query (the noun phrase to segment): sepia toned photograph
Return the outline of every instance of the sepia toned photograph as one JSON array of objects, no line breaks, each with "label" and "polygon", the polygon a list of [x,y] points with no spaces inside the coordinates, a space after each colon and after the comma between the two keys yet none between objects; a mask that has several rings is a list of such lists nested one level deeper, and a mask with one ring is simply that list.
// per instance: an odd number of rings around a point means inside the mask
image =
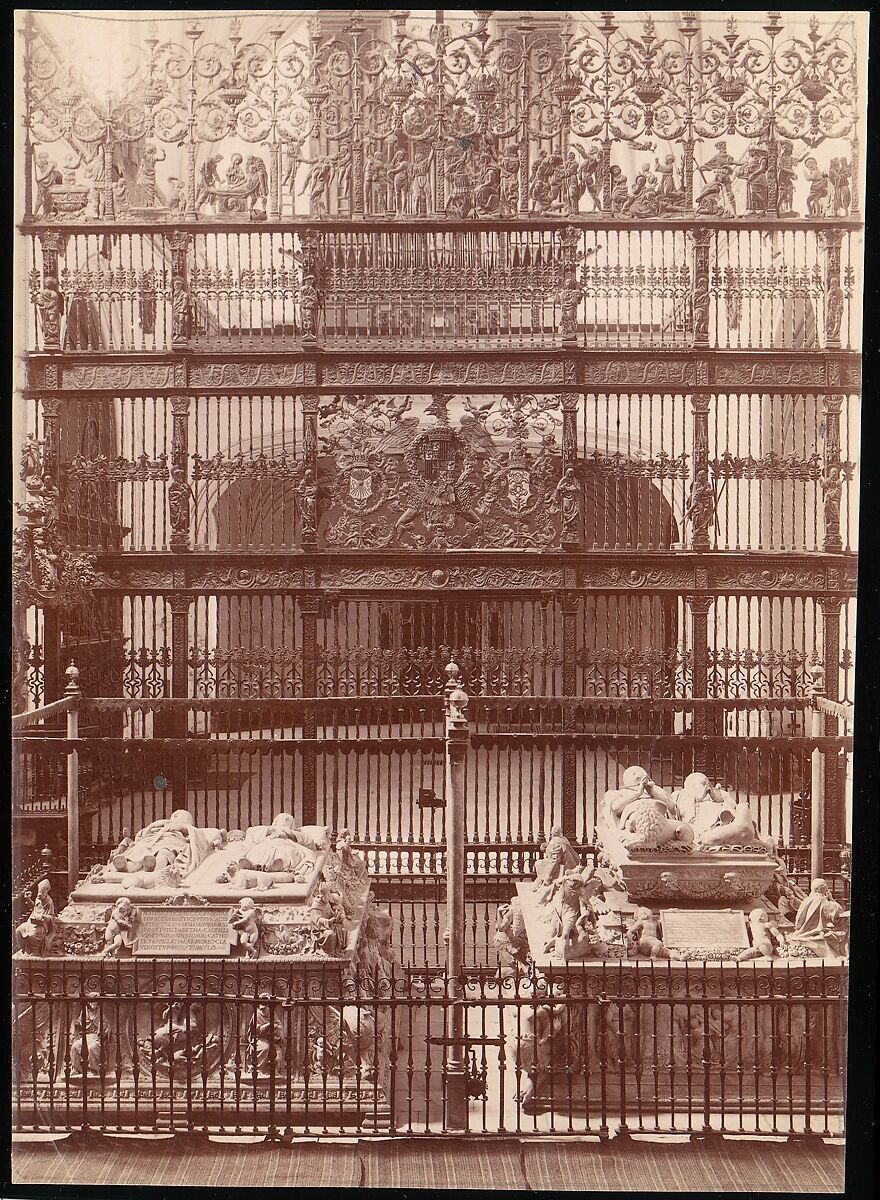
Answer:
[{"label": "sepia toned photograph", "polygon": [[869,13],[702,10],[17,10],[13,70],[12,706],[11,1197],[42,1184],[93,1197],[106,1185],[620,1192],[845,1192],[852,826],[865,795],[853,782]]}]

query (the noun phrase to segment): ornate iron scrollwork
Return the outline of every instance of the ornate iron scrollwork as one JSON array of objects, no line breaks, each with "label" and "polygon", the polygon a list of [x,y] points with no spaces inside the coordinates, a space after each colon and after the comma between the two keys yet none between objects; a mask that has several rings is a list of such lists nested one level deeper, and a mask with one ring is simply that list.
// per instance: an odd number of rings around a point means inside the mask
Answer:
[{"label": "ornate iron scrollwork", "polygon": [[[808,216],[845,217],[852,204],[852,154],[849,146],[819,166],[816,147],[853,138],[860,106],[854,87],[855,39],[837,22],[764,20],[685,13],[675,27],[648,15],[638,32],[606,10],[596,16],[563,14],[553,28],[529,17],[502,21],[483,10],[440,23],[399,10],[384,18],[354,14],[343,27],[327,33],[319,15],[248,37],[237,17],[211,41],[195,20],[179,41],[154,29],[131,51],[125,86],[114,96],[100,97],[44,30],[44,18],[27,17],[25,94],[29,144],[39,147],[29,167],[28,216],[57,220],[83,214],[93,219],[240,218],[262,220],[295,215],[298,200],[307,196],[310,216],[452,216],[458,220],[528,212],[571,217],[584,205],[625,216],[738,215],[733,183],[744,181],[747,214],[791,215],[797,165],[804,162]],[[643,156],[631,179],[614,159],[616,147]],[[116,166],[115,146],[133,147],[136,170],[126,176]],[[60,168],[52,155],[65,139],[73,152]],[[739,159],[727,150],[732,137],[748,142]],[[660,156],[657,138],[673,148]]]}]

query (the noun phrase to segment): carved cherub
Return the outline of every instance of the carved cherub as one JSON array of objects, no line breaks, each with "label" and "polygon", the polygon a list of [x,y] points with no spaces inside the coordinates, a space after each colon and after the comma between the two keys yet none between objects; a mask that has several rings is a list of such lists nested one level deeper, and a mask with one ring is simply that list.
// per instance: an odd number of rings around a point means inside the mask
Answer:
[{"label": "carved cherub", "polygon": [[667,948],[660,937],[659,920],[650,908],[642,907],[636,910],[634,922],[629,926],[628,936],[632,946],[638,956],[653,958],[661,958],[668,959],[674,957],[673,953]]},{"label": "carved cherub", "polygon": [[230,945],[235,948],[242,947],[247,958],[256,958],[259,954],[259,947],[262,925],[262,912],[256,905],[252,897],[245,896],[230,913],[228,922],[230,929]]},{"label": "carved cherub", "polygon": [[738,956],[738,961],[742,962],[761,957],[774,958],[778,956],[778,950],[784,946],[784,937],[778,929],[775,923],[769,917],[765,908],[757,907],[750,912],[748,919],[752,942],[752,946],[742,951]]},{"label": "carved cherub", "polygon": [[233,861],[229,863],[225,872],[218,877],[217,883],[230,883],[237,888],[248,889],[253,888],[263,891],[269,890],[277,883],[290,883],[296,880],[295,872],[287,871],[269,872],[245,868]]},{"label": "carved cherub", "polygon": [[105,945],[104,956],[112,956],[117,955],[124,949],[130,948],[135,939],[134,932],[138,917],[137,911],[128,897],[122,897],[108,910],[104,938]]}]

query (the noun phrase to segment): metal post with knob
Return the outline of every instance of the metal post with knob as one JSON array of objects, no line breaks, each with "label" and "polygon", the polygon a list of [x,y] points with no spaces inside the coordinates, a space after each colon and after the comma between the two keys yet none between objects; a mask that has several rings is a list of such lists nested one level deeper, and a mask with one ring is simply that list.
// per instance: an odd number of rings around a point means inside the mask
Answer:
[{"label": "metal post with knob", "polygon": [[446,1104],[446,1128],[450,1130],[466,1130],[468,1122],[467,1080],[467,1056],[465,1040],[465,1016],[462,1001],[462,978],[464,951],[465,813],[465,762],[469,740],[468,725],[465,711],[469,698],[462,688],[459,667],[451,662],[446,666],[445,706],[446,769],[445,774],[446,827],[447,919],[447,974],[449,1003],[444,1068]]},{"label": "metal post with knob", "polygon": [[[811,880],[824,878],[825,759],[823,751],[817,747],[813,750],[811,760],[811,817],[810,834],[811,856]],[[825,694],[825,675],[824,668],[817,664],[809,669],[810,681],[808,686],[811,702],[811,722],[810,735],[815,738],[822,737],[824,733],[824,722],[823,715],[816,700]]]},{"label": "metal post with knob", "polygon": [[[75,747],[69,747],[67,757],[67,831],[68,885],[69,893],[74,890],[78,882],[80,853],[79,836],[79,786],[78,753]],[[67,741],[76,741],[79,736],[79,701],[81,697],[78,669],[72,661],[65,673],[68,683],[63,696],[71,702],[67,712]]]}]

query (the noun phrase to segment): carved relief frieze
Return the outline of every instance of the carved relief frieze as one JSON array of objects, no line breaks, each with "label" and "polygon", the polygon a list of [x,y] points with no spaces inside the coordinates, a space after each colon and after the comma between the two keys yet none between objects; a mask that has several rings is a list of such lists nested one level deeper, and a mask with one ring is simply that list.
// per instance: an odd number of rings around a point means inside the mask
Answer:
[{"label": "carved relief frieze", "polygon": [[587,386],[675,386],[688,387],[697,383],[693,359],[671,358],[653,359],[649,361],[616,357],[610,358],[587,358],[583,367],[583,383]]},{"label": "carved relief frieze", "polygon": [[306,382],[303,364],[299,362],[282,361],[274,362],[256,362],[240,360],[233,362],[215,363],[193,362],[189,369],[189,383],[193,388],[262,387],[283,387],[300,385]]},{"label": "carved relief frieze", "polygon": [[[817,452],[805,459],[795,454],[781,455],[773,450],[762,456],[736,456],[726,450],[720,457],[709,462],[709,470],[715,479],[788,479],[804,481],[817,481],[823,478],[823,459]],[[840,479],[853,480],[856,464],[850,461],[838,461],[836,465]]]},{"label": "carved relief frieze", "polygon": [[528,386],[535,387],[559,385],[565,383],[563,360],[513,360],[500,358],[477,360],[389,361],[343,360],[325,359],[321,365],[322,384],[329,387],[390,386],[416,387],[445,386]]},{"label": "carved relief frieze", "polygon": [[189,576],[189,587],[193,590],[209,591],[218,590],[295,589],[304,587],[304,571],[297,569],[281,569],[254,567],[222,567],[203,571],[193,570]]},{"label": "carved relief frieze", "polygon": [[581,587],[590,590],[624,590],[649,588],[654,589],[686,589],[694,586],[694,569],[685,565],[667,568],[641,567],[610,566],[583,567],[580,573],[579,583]]},{"label": "carved relief frieze", "polygon": [[130,460],[121,455],[111,459],[101,455],[92,459],[77,454],[65,467],[66,479],[71,482],[104,484],[103,483],[161,481],[167,480],[169,476],[167,457],[164,452],[153,460],[144,452],[134,460]]},{"label": "carved relief frieze", "polygon": [[786,591],[820,591],[825,581],[825,572],[820,566],[814,568],[788,569],[783,567],[754,570],[745,569],[731,570],[719,569],[713,573],[713,585],[719,591],[729,590],[733,592],[748,591],[760,592],[781,590]]},{"label": "carved relief frieze", "polygon": [[108,364],[76,365],[64,363],[61,370],[61,388],[67,390],[85,391],[96,390],[108,390],[113,391],[137,388],[160,390],[177,386],[174,363]]},{"label": "carved relief frieze", "polygon": [[173,570],[147,569],[134,568],[129,570],[109,572],[108,579],[111,588],[123,590],[164,591],[171,589],[174,585],[174,574]]},{"label": "carved relief frieze", "polygon": [[728,387],[738,389],[746,389],[757,386],[772,388],[807,387],[822,387],[826,385],[826,363],[821,359],[804,359],[793,361],[751,361],[744,359],[728,362],[716,359],[713,364],[712,381],[716,388]]},{"label": "carved relief frieze", "polygon": [[542,590],[558,588],[563,584],[562,568],[524,568],[500,566],[449,566],[433,569],[417,567],[340,567],[326,567],[322,573],[322,582],[325,588],[381,589],[386,588],[416,589],[431,588],[440,590],[460,588],[497,590],[506,589],[531,589]]}]

